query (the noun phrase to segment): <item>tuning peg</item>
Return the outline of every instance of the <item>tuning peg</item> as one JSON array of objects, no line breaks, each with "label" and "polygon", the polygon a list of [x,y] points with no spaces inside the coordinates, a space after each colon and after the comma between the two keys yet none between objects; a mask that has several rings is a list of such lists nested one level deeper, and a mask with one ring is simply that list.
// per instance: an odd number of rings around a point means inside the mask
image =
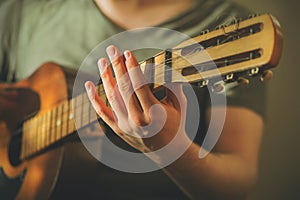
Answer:
[{"label": "tuning peg", "polygon": [[248,17],[249,19],[254,18],[260,16],[260,14],[258,13],[252,13],[254,14],[250,14]]},{"label": "tuning peg", "polygon": [[254,76],[258,74],[260,70],[257,66],[256,68],[252,68],[249,72],[249,76]]},{"label": "tuning peg", "polygon": [[268,70],[264,71],[261,77],[261,81],[264,82],[265,81],[269,81],[273,76],[273,72],[271,70]]},{"label": "tuning peg", "polygon": [[210,32],[209,29],[207,29],[202,31],[201,30],[200,35],[204,35]]},{"label": "tuning peg", "polygon": [[226,92],[225,91],[225,87],[224,82],[220,83],[217,83],[212,86],[212,92],[217,93],[218,94]]},{"label": "tuning peg", "polygon": [[209,84],[209,80],[202,80],[204,81],[200,81],[198,84],[199,87],[204,87],[208,85]]},{"label": "tuning peg", "polygon": [[233,80],[234,78],[234,73],[229,73],[231,74],[228,74],[225,76],[224,81],[227,81],[228,82]]},{"label": "tuning peg", "polygon": [[217,26],[216,25],[215,30],[223,29],[227,26],[224,24],[222,24]]},{"label": "tuning peg", "polygon": [[247,85],[251,82],[247,79],[242,77],[239,77],[237,81],[239,83],[237,84],[243,85]]}]

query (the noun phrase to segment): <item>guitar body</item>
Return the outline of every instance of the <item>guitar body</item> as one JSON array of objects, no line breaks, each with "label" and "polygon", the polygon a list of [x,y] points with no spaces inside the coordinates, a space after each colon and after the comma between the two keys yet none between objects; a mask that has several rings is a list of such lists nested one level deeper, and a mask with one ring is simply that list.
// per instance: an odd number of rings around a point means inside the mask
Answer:
[{"label": "guitar body", "polygon": [[[32,75],[28,78],[14,84],[1,84],[0,89],[11,88],[21,91],[19,93],[18,100],[14,109],[6,115],[6,119],[0,123],[0,199],[47,199],[51,198],[55,199],[64,198],[67,193],[77,187],[83,192],[82,184],[78,182],[78,179],[84,181],[94,176],[85,174],[82,170],[89,172],[95,169],[97,161],[91,156],[87,152],[81,143],[76,138],[63,146],[59,146],[46,151],[30,159],[23,162],[19,165],[13,166],[10,161],[9,154],[9,149],[14,131],[18,128],[18,124],[31,113],[36,112],[39,114],[54,107],[56,105],[68,98],[67,89],[67,83],[65,73],[60,67],[52,63],[47,63],[42,66]],[[66,154],[65,159],[63,162],[63,154]],[[76,184],[74,178],[77,178]],[[76,197],[79,197],[77,193]]]}]

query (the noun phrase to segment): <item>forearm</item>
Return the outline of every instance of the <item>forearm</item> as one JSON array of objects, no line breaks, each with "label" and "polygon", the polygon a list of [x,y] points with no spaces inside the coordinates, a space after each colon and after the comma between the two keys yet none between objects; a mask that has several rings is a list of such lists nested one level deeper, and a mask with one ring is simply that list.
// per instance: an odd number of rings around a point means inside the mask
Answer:
[{"label": "forearm", "polygon": [[199,159],[199,153],[200,147],[196,144],[193,143],[183,155],[176,161],[164,169],[165,171],[185,193],[193,199],[200,199],[201,197],[207,199],[243,199],[252,189],[256,181],[256,176],[257,170],[256,166],[250,165],[242,158],[235,155],[225,154],[209,153],[205,158]]}]

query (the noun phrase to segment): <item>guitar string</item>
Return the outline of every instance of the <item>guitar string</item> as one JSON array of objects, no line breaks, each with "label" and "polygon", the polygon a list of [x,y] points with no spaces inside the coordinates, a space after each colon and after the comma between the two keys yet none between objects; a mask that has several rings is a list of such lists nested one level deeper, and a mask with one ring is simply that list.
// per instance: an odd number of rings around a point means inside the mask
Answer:
[{"label": "guitar string", "polygon": [[[247,57],[243,58],[231,60],[229,61],[233,62],[246,61],[250,59],[250,57]],[[85,101],[85,98],[84,100],[85,102],[82,104],[74,107],[74,110],[78,109],[78,108],[83,106],[88,103],[90,102],[88,101]],[[153,67],[156,69],[158,67],[164,67],[164,65],[165,64],[161,63]],[[39,117],[41,118],[49,112],[51,111],[48,111],[43,114],[36,117]],[[104,94],[105,96],[105,93],[103,89],[102,90],[99,94],[100,96]],[[70,111],[64,111],[60,114],[63,116],[68,112]],[[164,78],[164,76],[159,74],[157,77],[158,78]],[[224,61],[220,62],[218,63],[224,64]],[[28,126],[28,128],[32,128],[32,126]],[[56,106],[58,107],[62,105],[61,103],[60,105]],[[84,94],[79,94],[82,95]],[[63,120],[62,122],[64,122]]]},{"label": "guitar string", "polygon": [[[165,65],[165,62],[173,61],[174,62],[181,58],[181,56],[176,56],[178,57],[167,59],[164,62],[164,63],[159,63],[156,65],[151,67],[154,69],[159,69],[160,67],[164,67]],[[221,43],[222,44],[229,41],[233,37],[237,35],[240,35],[247,31],[245,29],[244,32],[237,32],[237,30],[233,31],[235,32],[231,32],[235,34],[228,34],[228,37],[224,39]],[[24,120],[25,121],[27,117],[28,120],[31,116],[35,116],[34,115],[39,112],[35,112],[33,113],[28,115]],[[243,61],[242,59],[236,59],[234,60],[229,60],[234,62]],[[193,51],[192,50],[190,54],[187,54],[187,56],[192,56],[195,52]],[[164,69],[165,72],[173,71],[172,67],[171,69]],[[164,54],[163,50],[162,52],[159,53],[155,56],[158,57],[160,55]],[[160,74],[156,77],[159,78],[163,78],[165,77],[161,77]],[[219,63],[224,63],[224,61],[220,61]],[[152,79],[153,79],[153,77],[149,77]],[[209,48],[208,46],[206,49]],[[193,49],[196,50],[198,49]]]},{"label": "guitar string", "polygon": [[[153,68],[158,69],[161,67],[163,67],[165,68],[165,63],[169,61],[173,61],[174,62],[178,60],[178,59],[182,59],[181,56],[177,56],[169,59],[166,59],[164,63],[160,63],[156,65],[153,66]],[[233,59],[229,60],[232,62],[236,62],[248,60],[251,58],[249,57],[245,57],[247,58]],[[90,124],[90,117],[88,113],[85,117],[84,113],[83,112],[82,121],[85,120],[87,120]],[[54,127],[50,126],[53,124],[50,124],[48,128],[44,131],[42,132],[50,132],[50,130]],[[70,120],[62,119],[61,122],[66,124]],[[61,113],[62,117],[63,119],[64,117],[64,115],[70,111],[65,111]],[[165,72],[172,71],[175,69],[163,69]],[[196,52],[192,51],[190,52],[192,53],[185,55],[187,56],[191,56]],[[21,128],[15,132],[21,133],[22,132],[22,128]],[[87,102],[85,102],[80,106],[84,106],[84,104],[90,104],[88,100]],[[225,63],[225,61],[220,61],[216,63],[226,64]],[[156,77],[159,78],[163,78],[165,77],[160,75],[160,74]],[[27,129],[31,129],[33,126],[33,125],[31,126],[27,126]],[[160,52],[160,53],[155,56],[161,55],[165,52]],[[228,41],[227,39],[220,43],[223,43]],[[36,114],[37,112],[33,113],[32,112],[31,116]],[[51,138],[54,136],[47,136]],[[51,118],[49,123],[51,123]],[[39,116],[39,117],[43,117],[44,115],[43,116]],[[23,131],[27,130],[26,129],[24,130],[23,128]],[[77,109],[75,106],[75,110]],[[86,119],[86,117],[87,115],[87,117],[88,119]],[[68,135],[69,133],[65,134]],[[103,90],[102,93],[104,93]],[[69,132],[69,130],[66,131]],[[233,36],[228,36],[231,37]],[[100,94],[101,96],[101,91]],[[196,48],[195,50],[197,50]],[[151,78],[153,78],[152,76]],[[74,131],[73,129],[72,131]],[[43,135],[45,135],[44,133]],[[230,41],[230,38],[229,39]]]}]

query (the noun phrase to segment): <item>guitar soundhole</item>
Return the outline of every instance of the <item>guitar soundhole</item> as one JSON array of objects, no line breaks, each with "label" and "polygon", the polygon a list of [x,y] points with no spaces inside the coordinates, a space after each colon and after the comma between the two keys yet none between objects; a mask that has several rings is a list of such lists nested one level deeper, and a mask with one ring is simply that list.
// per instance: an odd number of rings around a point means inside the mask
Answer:
[{"label": "guitar soundhole", "polygon": [[17,166],[21,164],[20,156],[21,148],[21,144],[22,138],[21,134],[15,134],[11,139],[9,146],[9,151],[8,153],[10,162],[12,166]]}]

